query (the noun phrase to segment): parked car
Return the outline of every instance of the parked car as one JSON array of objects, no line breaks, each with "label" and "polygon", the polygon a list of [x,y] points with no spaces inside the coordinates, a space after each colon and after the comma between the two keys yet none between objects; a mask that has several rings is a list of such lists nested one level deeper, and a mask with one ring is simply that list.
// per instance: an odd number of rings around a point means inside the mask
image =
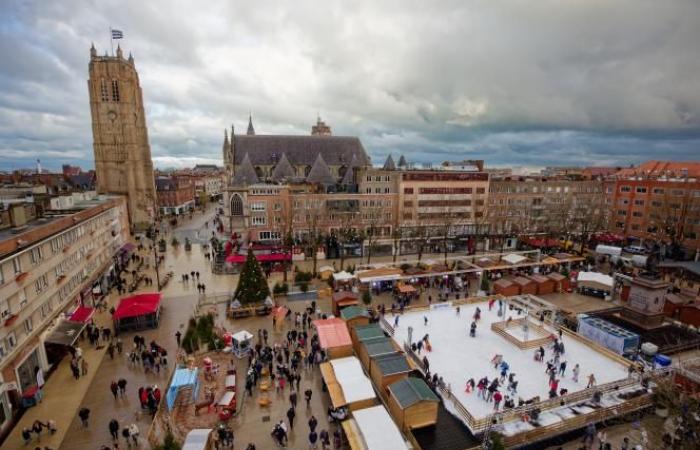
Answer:
[{"label": "parked car", "polygon": [[647,249],[643,246],[635,245],[630,245],[632,246],[627,246],[623,248],[623,251],[627,253],[641,255],[648,253]]}]

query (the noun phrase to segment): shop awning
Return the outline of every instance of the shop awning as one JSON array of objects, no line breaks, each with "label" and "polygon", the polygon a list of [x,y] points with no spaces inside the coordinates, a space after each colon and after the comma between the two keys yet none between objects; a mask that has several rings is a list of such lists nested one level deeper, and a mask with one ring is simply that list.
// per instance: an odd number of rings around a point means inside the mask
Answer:
[{"label": "shop awning", "polygon": [[162,296],[162,293],[147,293],[145,294],[140,294],[129,297],[122,300],[113,315],[113,320],[118,320],[126,318],[147,315],[157,312],[159,307]]},{"label": "shop awning", "polygon": [[403,270],[396,268],[380,268],[363,271],[358,273],[357,276],[361,283],[365,283],[383,281],[388,281],[397,280],[401,278],[403,274]]},{"label": "shop awning", "polygon": [[45,340],[45,343],[67,346],[73,346],[81,333],[88,324],[85,322],[76,322],[68,320],[62,320]]},{"label": "shop awning", "polygon": [[410,285],[401,285],[399,286],[398,287],[398,291],[403,294],[415,293],[416,292],[416,288],[414,286]]},{"label": "shop awning", "polygon": [[92,317],[94,313],[94,308],[87,307],[83,306],[79,306],[71,315],[69,320],[73,322],[80,322],[87,323]]}]

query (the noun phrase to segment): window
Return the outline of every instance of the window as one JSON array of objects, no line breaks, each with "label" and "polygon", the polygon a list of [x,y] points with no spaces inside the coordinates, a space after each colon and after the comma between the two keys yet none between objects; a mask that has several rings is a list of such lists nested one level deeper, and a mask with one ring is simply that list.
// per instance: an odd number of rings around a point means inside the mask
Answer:
[{"label": "window", "polygon": [[259,239],[262,240],[276,240],[280,239],[280,232],[262,231],[260,232],[259,233]]},{"label": "window", "polygon": [[19,255],[12,260],[15,274],[18,274],[22,272],[20,257]]},{"label": "window", "polygon": [[100,89],[101,101],[105,102],[109,101],[108,91],[107,84],[105,79],[101,79],[100,84]]},{"label": "window", "polygon": [[0,285],[5,284],[4,277],[2,269],[2,265],[0,265]]},{"label": "window", "polygon": [[636,193],[647,193],[647,188],[645,187],[637,187],[636,189]]},{"label": "window", "polygon": [[366,193],[369,194],[371,193],[371,187],[367,187],[366,189]]},{"label": "window", "polygon": [[24,329],[27,334],[31,333],[33,329],[33,325],[31,317],[28,317],[24,322]]},{"label": "window", "polygon": [[664,189],[662,188],[654,188],[652,191],[653,194],[656,195],[663,195],[664,193]]},{"label": "window", "polygon": [[643,213],[639,211],[633,211],[632,216],[635,217],[642,217],[643,215]]},{"label": "window", "polygon": [[369,175],[367,175],[366,180],[367,182],[371,182],[372,181],[372,177]]},{"label": "window", "polygon": [[231,214],[234,216],[239,216],[243,215],[243,203],[241,198],[238,194],[234,194],[231,199]]},{"label": "window", "polygon": [[46,274],[43,274],[42,276],[38,278],[35,282],[35,289],[37,294],[41,292],[44,288],[48,286],[48,284]]},{"label": "window", "polygon": [[266,218],[264,217],[252,217],[251,221],[252,225],[265,225],[266,223]]},{"label": "window", "polygon": [[118,81],[116,80],[112,80],[112,100],[115,102],[119,102],[120,100],[119,88]]},{"label": "window", "polygon": [[626,216],[626,211],[624,210],[618,210],[617,213],[620,216]]},{"label": "window", "polygon": [[636,206],[643,206],[645,202],[643,201],[645,200],[635,200],[634,203]]},{"label": "window", "polygon": [[41,318],[44,319],[48,316],[51,310],[51,301],[50,299],[43,303],[40,309],[41,314]]},{"label": "window", "polygon": [[276,211],[280,211],[281,209],[281,204],[279,203],[274,203],[273,206],[273,210]]},{"label": "window", "polygon": [[[0,424],[4,424],[7,419],[6,415],[5,414],[4,407],[2,403],[0,403]],[[6,356],[7,352],[4,342],[0,341],[0,360],[1,360]]]},{"label": "window", "polygon": [[640,225],[638,224],[632,224],[631,227],[632,230],[637,231],[640,229]]},{"label": "window", "polygon": [[685,190],[674,189],[673,191],[672,189],[671,195],[676,196],[684,196],[685,194]]},{"label": "window", "polygon": [[[476,194],[484,194],[485,192],[485,188],[477,188],[476,190]],[[472,190],[468,188],[469,192],[468,193],[472,192],[470,191]]]},{"label": "window", "polygon": [[251,204],[251,211],[265,211],[266,207],[266,206],[265,202],[254,202],[252,203]]},{"label": "window", "polygon": [[404,194],[413,194],[414,192],[413,188],[404,188]]},{"label": "window", "polygon": [[11,350],[12,349],[16,346],[17,342],[16,340],[16,336],[14,332],[12,332],[7,335],[6,339],[6,343],[7,347]]},{"label": "window", "polygon": [[43,257],[42,252],[40,247],[34,247],[30,252],[30,259],[32,263],[33,264],[37,264],[41,261]]},{"label": "window", "polygon": [[390,193],[390,189],[389,187],[385,187],[384,193],[388,193],[386,194]]},{"label": "window", "polygon": [[631,192],[631,187],[626,185],[620,187],[620,192],[623,193]]}]

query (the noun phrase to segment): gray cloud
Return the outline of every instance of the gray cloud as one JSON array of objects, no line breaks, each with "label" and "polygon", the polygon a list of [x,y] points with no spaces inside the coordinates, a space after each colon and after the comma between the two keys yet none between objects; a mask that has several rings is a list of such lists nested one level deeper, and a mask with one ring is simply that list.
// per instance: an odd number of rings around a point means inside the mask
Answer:
[{"label": "gray cloud", "polygon": [[700,3],[692,0],[588,0],[524,2],[456,1],[423,2],[414,0],[339,2],[276,2],[112,1],[66,0],[59,2],[7,0],[0,5],[0,57],[5,63],[0,69],[0,170],[28,165],[37,158],[54,167],[63,162],[91,165],[92,145],[86,84],[89,45],[94,41],[100,52],[109,50],[109,26],[122,29],[126,38],[121,45],[134,53],[143,88],[153,155],[158,166],[220,160],[222,132],[233,121],[237,130],[244,130],[248,112],[252,110],[258,133],[306,133],[319,112],[338,134],[359,135],[376,163],[390,153],[403,154],[417,162],[481,156],[491,165],[628,164],[651,158],[697,159],[700,127]]}]

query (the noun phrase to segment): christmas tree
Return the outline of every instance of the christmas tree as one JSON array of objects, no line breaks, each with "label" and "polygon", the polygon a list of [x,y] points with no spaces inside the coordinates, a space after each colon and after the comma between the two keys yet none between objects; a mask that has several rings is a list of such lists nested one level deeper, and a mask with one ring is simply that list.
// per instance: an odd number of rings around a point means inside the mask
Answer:
[{"label": "christmas tree", "polygon": [[234,296],[234,300],[238,300],[241,304],[260,303],[264,301],[270,294],[269,286],[266,279],[263,274],[259,263],[253,253],[249,248],[246,260],[244,264],[240,275],[238,284]]}]

